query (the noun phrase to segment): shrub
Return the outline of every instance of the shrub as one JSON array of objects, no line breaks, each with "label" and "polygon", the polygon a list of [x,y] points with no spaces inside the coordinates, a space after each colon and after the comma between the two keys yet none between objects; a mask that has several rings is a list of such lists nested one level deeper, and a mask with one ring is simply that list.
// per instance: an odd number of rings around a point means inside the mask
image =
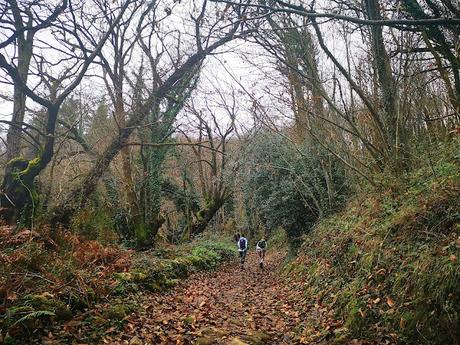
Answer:
[{"label": "shrub", "polygon": [[306,144],[297,145],[279,136],[261,134],[253,143],[246,153],[245,159],[250,166],[244,178],[244,187],[246,199],[246,206],[249,214],[257,214],[268,232],[272,232],[280,226],[286,231],[291,247],[297,247],[300,243],[301,236],[307,232],[319,218],[337,210],[342,204],[347,194],[347,188],[344,169],[334,158],[324,152]]}]

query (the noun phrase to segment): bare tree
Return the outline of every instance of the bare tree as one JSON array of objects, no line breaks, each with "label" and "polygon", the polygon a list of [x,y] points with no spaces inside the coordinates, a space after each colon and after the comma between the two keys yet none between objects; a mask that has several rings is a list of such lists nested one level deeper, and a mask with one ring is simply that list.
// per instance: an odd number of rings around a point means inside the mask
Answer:
[{"label": "bare tree", "polygon": [[[7,0],[2,11],[2,26],[5,31],[4,39],[0,44],[0,49],[8,48],[14,45],[16,51],[15,62],[18,75],[26,85],[28,79],[35,35],[38,31],[50,26],[56,19],[68,6],[68,2],[65,0],[54,8],[49,7],[45,4],[39,4],[37,8],[21,7],[16,0]],[[7,161],[19,156],[21,147],[22,126],[23,126],[25,112],[26,96],[19,84],[14,84],[13,103],[13,114],[7,136]],[[8,30],[9,36],[6,33]]]},{"label": "bare tree", "polygon": [[[354,92],[361,100],[372,122],[371,126],[360,128],[355,115],[350,113],[346,105],[337,105],[335,101],[337,93],[345,103],[340,82],[335,75],[332,87],[332,99],[327,95],[321,82],[317,83],[313,89],[328,105],[339,116],[340,120],[330,118],[322,111],[315,111],[323,121],[336,126],[350,135],[359,139],[371,156],[379,170],[402,171],[409,163],[409,134],[408,125],[410,120],[406,114],[401,113],[398,78],[394,70],[396,63],[394,57],[389,55],[389,45],[396,42],[393,31],[421,33],[426,43],[426,47],[399,51],[398,60],[407,60],[401,54],[424,52],[431,52],[441,78],[444,82],[454,110],[454,117],[458,113],[455,93],[458,77],[458,55],[452,50],[458,37],[458,7],[450,2],[429,1],[422,5],[420,1],[404,0],[404,7],[398,7],[393,4],[376,1],[365,1],[363,6],[339,1],[323,4],[313,3],[306,5],[276,0],[270,2],[246,3],[241,5],[252,9],[260,17],[265,16],[272,30],[285,47],[280,50],[276,48],[270,38],[259,36],[258,41],[287,66],[288,78],[291,86],[294,114],[298,123],[305,121],[310,102],[305,98],[305,87],[314,79],[308,69],[308,64],[299,67],[298,60],[306,61],[311,49],[301,45],[309,35],[306,25],[311,25],[315,31],[319,46],[334,65],[335,70],[345,79],[352,90],[350,94],[354,103]],[[326,31],[321,29],[322,18],[348,23],[350,30],[362,33],[363,41],[369,44],[369,56],[373,62],[373,92],[369,93],[351,69],[349,55],[346,67],[331,49],[324,38]],[[292,34],[301,30],[306,31],[294,38]],[[283,23],[284,18],[289,18],[289,24]],[[223,0],[227,5],[235,2]],[[286,44],[291,40],[291,48]],[[450,63],[446,68],[445,61]]]},{"label": "bare tree", "polygon": [[[85,205],[87,198],[95,188],[99,179],[106,170],[112,160],[127,143],[129,137],[133,131],[141,126],[143,122],[153,112],[167,108],[168,101],[177,102],[173,94],[181,89],[194,74],[206,57],[220,47],[234,39],[248,35],[254,30],[245,30],[244,20],[240,20],[245,12],[239,7],[235,7],[234,18],[230,24],[219,24],[219,17],[216,24],[207,26],[208,30],[205,36],[201,34],[202,30],[200,25],[204,23],[203,17],[206,13],[207,4],[205,0],[200,9],[198,18],[195,19],[195,49],[186,59],[182,56],[168,65],[165,75],[162,79],[145,88],[142,93],[145,97],[139,97],[137,104],[124,128],[120,128],[119,133],[104,152],[93,167],[78,186],[71,190],[68,196],[61,204],[57,206],[52,217],[52,221],[67,223],[76,210]],[[146,242],[152,242],[152,233],[146,232]],[[149,25],[150,30],[155,28]]]},{"label": "bare tree", "polygon": [[[37,32],[51,25],[58,35],[66,36],[73,35],[75,42],[71,47],[64,47],[73,52],[72,56],[65,57],[64,61],[72,60],[70,69],[66,69],[58,78],[49,76],[53,86],[51,94],[47,97],[42,95],[37,87],[31,87],[21,74],[22,72],[13,60],[8,61],[7,56],[9,49],[13,48],[15,40],[10,38],[2,43],[5,52],[0,54],[0,66],[6,73],[11,82],[26,96],[46,109],[46,123],[45,132],[41,133],[44,143],[35,158],[31,159],[16,157],[7,164],[5,176],[2,185],[2,194],[1,199],[3,207],[2,214],[5,219],[13,221],[21,210],[28,204],[35,208],[38,198],[33,181],[49,163],[54,153],[55,133],[59,110],[67,96],[79,85],[91,64],[106,42],[111,31],[117,26],[130,2],[128,1],[122,6],[114,10],[118,13],[112,25],[108,27],[106,33],[97,41],[97,45],[90,48],[84,45],[78,37],[80,25],[75,16],[76,9],[71,5],[65,13],[61,13],[67,7],[67,2],[53,12],[46,23],[39,24],[33,29]],[[38,62],[39,71],[44,72],[43,65],[47,62],[42,52],[37,52],[32,55]],[[67,18],[64,25],[59,21],[64,14]],[[45,79],[46,74],[40,73],[40,82]],[[56,47],[57,51],[63,52],[62,47]],[[50,48],[51,44],[47,43],[45,48]],[[55,38],[59,42],[63,42],[59,38]],[[76,54],[77,49],[82,55]],[[28,26],[22,31],[28,31]],[[66,80],[66,86],[61,85]],[[38,5],[38,11],[42,7]],[[30,8],[30,12],[36,9]],[[57,88],[61,88],[59,94]]]},{"label": "bare tree", "polygon": [[[103,69],[103,79],[113,107],[113,115],[118,129],[125,128],[127,119],[127,103],[126,86],[128,77],[127,70],[133,57],[137,43],[142,32],[135,30],[145,24],[143,22],[148,12],[152,11],[153,4],[146,6],[141,0],[130,8],[125,20],[124,20],[113,30],[105,48],[101,50],[98,56],[98,61]],[[126,198],[128,211],[133,218],[139,217],[140,212],[140,208],[134,187],[132,167],[129,147],[126,146],[121,149],[121,155],[124,187],[122,191]],[[95,2],[102,12],[106,12],[110,6],[109,2],[103,0]],[[114,15],[108,15],[103,18],[109,26],[116,19]],[[90,32],[88,32],[87,39],[94,40]],[[135,20],[136,16],[140,16],[139,22]]]},{"label": "bare tree", "polygon": [[[195,137],[192,137],[182,130],[182,132],[190,144],[195,142],[207,144],[191,147],[196,158],[195,163],[198,170],[198,179],[201,191],[201,195],[203,200],[200,210],[194,213],[191,221],[187,224],[185,234],[189,236],[194,236],[203,232],[216,214],[229,199],[232,194],[232,182],[236,165],[230,163],[231,142],[235,130],[236,108],[237,97],[233,89],[229,98],[218,89],[216,90],[218,102],[216,109],[212,109],[207,101],[202,109],[192,102],[187,108],[194,116]],[[224,114],[215,114],[220,109]],[[223,125],[224,119],[226,119],[227,124]]]}]

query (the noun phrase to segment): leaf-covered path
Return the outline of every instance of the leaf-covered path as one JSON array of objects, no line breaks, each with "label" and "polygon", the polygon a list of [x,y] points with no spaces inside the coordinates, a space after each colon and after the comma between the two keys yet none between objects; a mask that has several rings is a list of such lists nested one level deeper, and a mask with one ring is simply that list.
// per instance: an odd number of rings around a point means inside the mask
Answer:
[{"label": "leaf-covered path", "polygon": [[122,333],[109,335],[104,338],[106,343],[127,344],[237,344],[293,344],[293,330],[300,321],[300,304],[295,301],[301,301],[300,292],[292,286],[286,286],[276,271],[283,258],[281,253],[272,253],[267,256],[265,269],[262,271],[257,265],[258,261],[255,253],[249,253],[244,271],[240,270],[236,261],[223,265],[220,269],[213,272],[202,272],[193,275],[166,294],[155,294],[146,296],[142,303],[146,307],[130,315]]}]

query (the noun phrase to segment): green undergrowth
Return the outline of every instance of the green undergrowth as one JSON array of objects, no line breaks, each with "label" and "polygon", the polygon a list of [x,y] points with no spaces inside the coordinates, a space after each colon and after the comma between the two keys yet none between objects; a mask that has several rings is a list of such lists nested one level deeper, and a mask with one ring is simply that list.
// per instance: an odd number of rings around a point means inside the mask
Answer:
[{"label": "green undergrowth", "polygon": [[163,291],[173,286],[181,279],[185,278],[190,274],[197,271],[213,269],[223,262],[235,256],[235,249],[233,244],[229,242],[225,242],[215,237],[204,240],[199,240],[193,243],[180,246],[173,246],[154,251],[141,253],[137,253],[133,259],[133,263],[129,271],[115,274],[118,284],[114,291],[115,294],[124,294],[128,292],[135,292],[143,289],[154,292]]},{"label": "green undergrowth", "polygon": [[[87,335],[90,342],[98,339],[97,329],[104,325],[121,326],[126,316],[137,308],[133,294],[145,292],[160,292],[170,288],[178,281],[199,270],[213,269],[226,260],[235,255],[232,243],[223,241],[216,237],[201,239],[179,246],[163,246],[159,249],[146,252],[137,252],[116,246],[104,246],[100,242],[84,240],[64,230],[58,240],[52,240],[47,229],[15,231],[8,226],[0,227],[0,299],[0,343],[11,344],[26,344],[26,339],[35,339],[53,329],[56,325],[63,324],[77,317],[81,322],[92,326],[96,333]],[[103,311],[93,313],[93,309]]]},{"label": "green undergrowth", "polygon": [[460,344],[460,164],[459,155],[441,159],[432,166],[425,166],[410,174],[403,179],[388,179],[384,188],[367,192],[357,196],[349,202],[342,212],[320,222],[305,239],[298,257],[285,267],[286,275],[302,286],[310,308],[305,321],[299,328],[299,339],[305,342],[324,341],[337,344],[348,343],[354,339],[369,341],[373,343],[408,344]]}]

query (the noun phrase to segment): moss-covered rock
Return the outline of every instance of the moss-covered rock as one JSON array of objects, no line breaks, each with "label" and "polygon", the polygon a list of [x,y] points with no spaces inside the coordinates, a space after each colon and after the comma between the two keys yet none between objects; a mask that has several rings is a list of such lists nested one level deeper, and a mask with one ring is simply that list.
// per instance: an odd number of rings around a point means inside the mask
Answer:
[{"label": "moss-covered rock", "polygon": [[202,337],[198,337],[195,342],[198,345],[210,345],[218,343],[219,340],[220,339],[214,336],[200,336]]},{"label": "moss-covered rock", "polygon": [[113,321],[121,321],[133,311],[134,309],[133,305],[132,305],[125,303],[116,303],[118,304],[111,305],[106,311],[104,315],[109,319]]},{"label": "moss-covered rock", "polygon": [[227,331],[218,328],[212,327],[206,327],[201,329],[196,333],[200,336],[196,339],[196,344],[206,345],[219,343],[222,339],[228,335]]},{"label": "moss-covered rock", "polygon": [[175,259],[168,263],[167,269],[171,275],[171,276],[179,278],[186,278],[189,273],[190,267],[191,269],[192,261],[187,257],[180,257]]}]

